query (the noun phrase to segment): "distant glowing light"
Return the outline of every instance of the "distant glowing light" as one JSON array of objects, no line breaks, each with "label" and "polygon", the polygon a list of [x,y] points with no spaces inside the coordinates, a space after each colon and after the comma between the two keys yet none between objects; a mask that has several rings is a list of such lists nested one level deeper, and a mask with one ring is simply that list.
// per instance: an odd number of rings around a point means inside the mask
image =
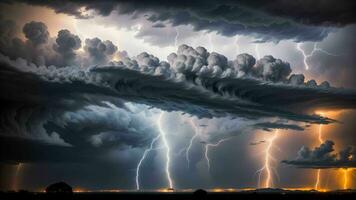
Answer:
[{"label": "distant glowing light", "polygon": [[343,169],[344,175],[344,180],[343,189],[348,189],[348,169]]},{"label": "distant glowing light", "polygon": [[162,138],[163,143],[166,149],[166,165],[165,170],[167,178],[169,184],[169,188],[173,188],[173,182],[171,177],[170,168],[170,147],[166,137],[166,132],[163,130],[162,125],[162,120],[164,113],[165,112],[161,112],[158,119],[158,127],[160,134]]},{"label": "distant glowing light", "polygon": [[268,144],[266,149],[265,151],[265,155],[264,164],[262,168],[257,171],[257,173],[259,173],[258,185],[260,185],[261,179],[261,175],[264,170],[266,174],[266,178],[263,185],[264,188],[268,188],[273,187],[273,180],[271,163],[271,159],[274,159],[272,155],[271,156],[272,152],[271,151],[274,145],[274,141],[277,139],[278,135],[278,130],[276,130],[272,137],[267,140]]}]

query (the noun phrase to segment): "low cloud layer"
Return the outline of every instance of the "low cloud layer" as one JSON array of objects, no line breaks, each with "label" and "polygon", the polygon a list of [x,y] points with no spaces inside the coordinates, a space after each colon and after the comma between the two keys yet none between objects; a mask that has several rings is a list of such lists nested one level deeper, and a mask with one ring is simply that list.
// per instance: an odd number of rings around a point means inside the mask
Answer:
[{"label": "low cloud layer", "polygon": [[[320,0],[311,2],[306,0],[296,2],[288,3],[282,0],[277,0],[268,2],[262,1],[231,1],[227,0],[189,1],[142,1],[138,0],[132,1],[78,1],[74,0],[70,1],[34,1],[20,0],[14,2],[24,2],[28,4],[48,7],[55,10],[55,12],[73,15],[79,18],[85,18],[92,17],[96,15],[107,16],[114,12],[123,16],[129,15],[133,18],[144,18],[151,22],[154,28],[159,29],[168,24],[173,26],[190,25],[196,30],[216,31],[218,33],[226,36],[243,35],[249,35],[254,37],[261,41],[277,41],[289,39],[299,42],[306,41],[319,41],[326,37],[333,28],[355,23],[355,16],[354,11],[356,3],[349,1],[336,2],[332,1],[322,1]],[[142,30],[141,35],[149,37],[146,30]]]},{"label": "low cloud layer", "polygon": [[281,161],[283,163],[291,165],[302,168],[313,168],[317,169],[330,168],[356,168],[356,158],[355,160],[356,153],[355,149],[349,146],[339,152],[338,154],[334,153],[334,141],[327,140],[318,147],[313,148],[315,149],[310,149],[304,146],[298,151],[298,156],[294,159]]}]

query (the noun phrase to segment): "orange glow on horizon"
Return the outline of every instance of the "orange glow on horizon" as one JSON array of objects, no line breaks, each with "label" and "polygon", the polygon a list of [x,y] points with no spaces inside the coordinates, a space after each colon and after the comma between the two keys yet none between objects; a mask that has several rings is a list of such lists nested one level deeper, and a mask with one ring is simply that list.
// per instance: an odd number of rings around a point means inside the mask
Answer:
[{"label": "orange glow on horizon", "polygon": [[347,189],[348,185],[348,169],[343,169],[344,175],[344,180],[343,189]]}]

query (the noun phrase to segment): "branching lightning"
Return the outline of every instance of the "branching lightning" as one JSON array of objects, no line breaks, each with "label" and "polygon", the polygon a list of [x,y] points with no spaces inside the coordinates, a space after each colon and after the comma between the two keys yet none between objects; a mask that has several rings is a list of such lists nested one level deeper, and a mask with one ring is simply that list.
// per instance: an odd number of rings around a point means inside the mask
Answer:
[{"label": "branching lightning", "polygon": [[170,172],[170,147],[166,137],[166,132],[163,130],[162,125],[162,120],[164,113],[165,112],[161,112],[158,119],[158,127],[163,143],[166,150],[166,165],[165,170],[167,178],[169,184],[169,188],[173,188],[173,183]]},{"label": "branching lightning", "polygon": [[271,160],[275,159],[273,158],[271,150],[272,150],[274,143],[274,142],[278,136],[278,130],[276,130],[272,137],[267,140],[268,144],[266,149],[265,152],[265,156],[264,163],[263,167],[256,172],[257,173],[259,174],[258,182],[258,186],[260,186],[262,172],[265,171],[266,175],[266,178],[263,185],[264,188],[268,188],[273,187],[273,178],[272,173],[273,168],[271,166]]},{"label": "branching lightning", "polygon": [[210,164],[209,151],[209,147],[218,147],[221,143],[226,141],[230,139],[231,138],[226,138],[219,140],[217,143],[213,144],[209,143],[205,145],[205,158],[207,162],[208,171],[210,171]]},{"label": "branching lightning", "polygon": [[308,70],[310,67],[308,63],[308,59],[313,56],[315,52],[321,52],[327,55],[332,56],[339,56],[339,55],[331,53],[318,47],[317,48],[317,43],[314,43],[313,50],[308,54],[306,54],[304,50],[303,50],[301,46],[303,44],[301,43],[297,43],[297,47],[296,45],[297,50],[301,52],[303,56],[303,62],[306,70]]},{"label": "branching lightning", "polygon": [[152,141],[149,148],[145,150],[137,166],[136,171],[136,189],[139,190],[140,190],[139,178],[140,170],[142,163],[146,157],[149,152],[153,150],[153,147],[156,142],[160,137],[162,135],[159,135],[155,137]]},{"label": "branching lightning", "polygon": [[189,153],[192,146],[193,142],[195,139],[199,134],[198,129],[194,122],[191,119],[190,121],[194,130],[194,134],[190,140],[189,144],[186,150],[186,158],[188,166],[189,169],[190,165]]}]

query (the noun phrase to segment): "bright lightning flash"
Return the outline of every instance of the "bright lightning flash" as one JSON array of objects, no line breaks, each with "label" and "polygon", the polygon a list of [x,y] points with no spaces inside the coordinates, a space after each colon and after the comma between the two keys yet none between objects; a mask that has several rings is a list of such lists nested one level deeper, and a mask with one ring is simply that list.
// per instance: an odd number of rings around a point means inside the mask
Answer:
[{"label": "bright lightning flash", "polygon": [[166,132],[163,130],[162,125],[162,120],[164,113],[165,112],[161,112],[158,119],[158,127],[160,134],[161,135],[164,146],[166,149],[166,165],[165,170],[167,178],[169,184],[169,188],[173,188],[173,183],[170,172],[170,147],[166,137]]},{"label": "bright lightning flash", "polygon": [[230,139],[231,138],[226,138],[219,140],[217,143],[213,144],[209,143],[205,145],[205,155],[204,153],[205,157],[206,161],[207,161],[208,171],[210,171],[210,164],[209,151],[209,147],[218,147],[221,143],[226,141]]},{"label": "bright lightning flash", "polygon": [[189,153],[192,146],[193,142],[195,139],[199,134],[198,129],[194,122],[191,119],[190,121],[194,130],[194,134],[192,138],[191,138],[188,146],[186,150],[186,158],[188,166],[189,169],[190,165]]},{"label": "bright lightning flash", "polygon": [[308,63],[308,59],[313,56],[314,53],[317,52],[321,52],[327,55],[332,56],[338,56],[340,55],[333,54],[329,52],[318,47],[317,48],[317,43],[314,43],[313,50],[308,54],[306,54],[304,50],[303,50],[301,46],[303,44],[301,43],[297,43],[297,47],[296,45],[297,50],[301,52],[303,56],[303,62],[306,70],[308,70],[310,67]]},{"label": "bright lightning flash", "polygon": [[[318,190],[320,185],[320,179],[321,169],[318,169],[317,172],[316,180],[315,185],[315,190]],[[318,139],[320,144],[324,143],[323,142],[322,135],[322,126],[320,123],[318,133]],[[322,113],[321,115],[323,115]]]},{"label": "bright lightning flash", "polygon": [[139,178],[140,170],[142,163],[146,157],[149,152],[153,150],[154,150],[153,147],[156,142],[160,137],[162,135],[159,135],[155,137],[152,141],[149,148],[145,150],[137,166],[136,171],[136,189],[139,190],[140,190]]},{"label": "bright lightning flash", "polygon": [[268,144],[266,149],[265,152],[264,166],[256,172],[260,174],[259,175],[258,185],[260,185],[261,175],[264,170],[266,174],[266,178],[263,185],[264,188],[268,188],[273,187],[273,180],[271,163],[271,159],[274,159],[272,155],[270,154],[272,153],[271,151],[273,147],[274,143],[278,136],[278,130],[276,130],[272,137],[267,140]]}]

